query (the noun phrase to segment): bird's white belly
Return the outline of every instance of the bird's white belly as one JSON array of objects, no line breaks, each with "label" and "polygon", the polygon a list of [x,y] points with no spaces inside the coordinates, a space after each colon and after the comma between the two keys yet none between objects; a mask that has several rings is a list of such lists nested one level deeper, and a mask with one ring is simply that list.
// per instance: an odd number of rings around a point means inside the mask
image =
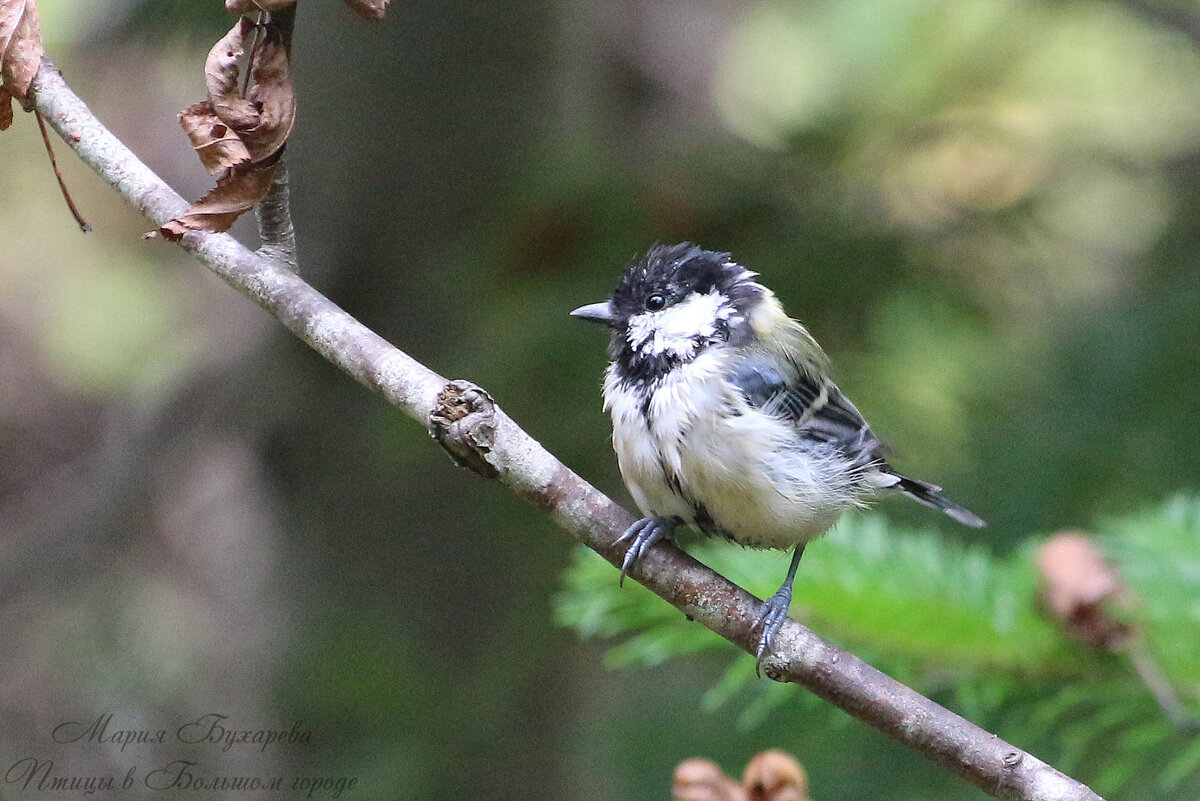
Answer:
[{"label": "bird's white belly", "polygon": [[645,413],[639,396],[606,381],[606,402],[613,414],[613,440],[623,478],[643,513],[655,517],[678,517],[691,523],[704,514],[736,541],[749,547],[790,548],[824,534],[851,501],[845,492],[836,491],[840,481],[834,462],[818,451],[801,447],[789,423],[750,407],[739,393],[721,379],[721,364],[705,355],[675,370],[661,381]]}]

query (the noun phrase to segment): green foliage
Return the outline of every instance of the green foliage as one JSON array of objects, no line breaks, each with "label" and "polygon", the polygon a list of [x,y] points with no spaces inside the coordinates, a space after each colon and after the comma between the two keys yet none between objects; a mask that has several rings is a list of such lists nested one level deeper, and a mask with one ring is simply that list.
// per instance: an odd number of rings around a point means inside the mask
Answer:
[{"label": "green foliage", "polygon": [[1135,615],[1137,623],[1166,672],[1181,686],[1200,687],[1200,594],[1200,499],[1177,497],[1158,510],[1134,518],[1110,520],[1102,526],[1106,550],[1117,564],[1139,602]]},{"label": "green foliage", "polygon": [[[1092,784],[1099,792],[1125,798],[1194,798],[1200,786],[1200,742],[1188,726],[1170,722],[1125,655],[1095,651],[1068,640],[1055,623],[1038,615],[1034,542],[1005,557],[945,540],[932,532],[889,525],[883,517],[855,515],[807,550],[796,585],[793,616],[904,682]],[[783,702],[805,704],[804,721],[829,708],[797,687],[754,680],[753,659],[702,627],[691,623],[639,585],[619,588],[610,565],[585,549],[578,550],[557,603],[557,620],[586,637],[621,638],[607,653],[608,664],[614,668],[651,667],[679,655],[706,652],[730,662],[722,678],[702,698],[707,710],[738,700],[745,705],[738,719],[742,729],[757,727]],[[1160,509],[1111,521],[1102,526],[1099,543],[1126,579],[1137,600],[1125,614],[1140,633],[1138,645],[1158,662],[1186,705],[1195,709],[1200,678],[1200,550],[1200,498],[1178,498]],[[708,540],[689,549],[697,558],[761,597],[772,592],[787,566],[781,553],[746,551]]]}]

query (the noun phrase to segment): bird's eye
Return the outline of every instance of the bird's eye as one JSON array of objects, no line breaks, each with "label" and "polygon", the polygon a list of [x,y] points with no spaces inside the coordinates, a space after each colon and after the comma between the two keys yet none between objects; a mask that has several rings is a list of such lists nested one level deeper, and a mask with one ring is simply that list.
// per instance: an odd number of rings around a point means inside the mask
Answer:
[{"label": "bird's eye", "polygon": [[651,311],[657,311],[663,309],[667,303],[664,296],[656,293],[648,296],[645,302],[645,307]]}]

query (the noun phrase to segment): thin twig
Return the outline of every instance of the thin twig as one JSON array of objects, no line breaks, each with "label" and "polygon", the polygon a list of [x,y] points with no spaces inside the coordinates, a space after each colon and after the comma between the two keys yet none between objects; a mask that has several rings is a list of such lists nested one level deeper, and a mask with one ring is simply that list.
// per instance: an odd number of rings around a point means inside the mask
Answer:
[{"label": "thin twig", "polygon": [[241,93],[242,97],[246,97],[248,93],[252,76],[254,60],[261,43],[264,38],[263,25],[268,13],[264,11],[258,11],[256,17],[251,44],[248,49]]},{"label": "thin twig", "polygon": [[[618,566],[625,550],[614,541],[633,520],[630,515],[556,459],[481,393],[448,386],[446,380],[369,330],[274,259],[255,254],[228,235],[188,233],[179,243],[205,266],[262,307],[331,362],[360,383],[378,392],[422,425],[432,427],[431,416],[468,423],[442,432],[458,438],[457,448],[473,452],[504,485],[545,512],[574,537]],[[763,665],[774,679],[798,683],[998,798],[1019,801],[1101,801],[1093,791],[1031,755],[968,722],[789,620],[776,639],[776,650]],[[36,104],[51,125],[89,165],[158,226],[178,215],[189,205],[100,124],[45,61],[32,83]],[[654,547],[629,574],[692,619],[752,654],[758,640],[750,626],[762,602],[668,543]],[[454,414],[455,398],[471,404],[466,414]]]},{"label": "thin twig", "polygon": [[1200,720],[1193,716],[1181,701],[1174,687],[1146,644],[1140,640],[1135,640],[1128,649],[1128,655],[1137,674],[1149,691],[1164,714],[1172,724],[1182,731],[1193,734],[1200,731]]},{"label": "thin twig", "polygon": [[65,181],[57,164],[56,158],[41,113],[35,109],[35,116],[48,157],[65,203],[82,232],[86,233],[93,231],[92,227],[82,216],[75,204],[67,188]]},{"label": "thin twig", "polygon": [[[279,160],[268,192],[255,208],[261,245],[257,252],[266,257],[275,259],[295,273],[298,269],[298,257],[295,231],[290,211],[289,175],[283,153]],[[290,6],[271,14],[271,22],[279,30],[290,71],[291,47],[296,15],[295,6]]]},{"label": "thin twig", "polygon": [[274,259],[294,272],[298,270],[298,259],[295,230],[290,213],[289,175],[285,160],[280,160],[275,171],[270,188],[262,201],[254,208],[259,227],[259,234],[262,245],[256,252],[263,256]]}]

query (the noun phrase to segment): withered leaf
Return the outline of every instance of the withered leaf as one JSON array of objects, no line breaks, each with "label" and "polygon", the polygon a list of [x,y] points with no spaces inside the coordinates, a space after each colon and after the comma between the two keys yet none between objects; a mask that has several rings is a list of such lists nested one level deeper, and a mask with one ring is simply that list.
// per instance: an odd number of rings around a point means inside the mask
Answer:
[{"label": "withered leaf", "polygon": [[258,113],[253,104],[243,96],[238,85],[239,79],[239,69],[238,62],[244,51],[245,36],[255,28],[255,23],[247,17],[242,17],[225,36],[214,45],[207,56],[205,64],[205,79],[210,101],[217,115],[228,125],[236,130],[243,130],[257,123]]},{"label": "withered leaf", "polygon": [[235,13],[247,13],[259,10],[268,12],[277,11],[294,4],[298,0],[226,0],[225,5],[227,11]]},{"label": "withered leaf", "polygon": [[674,771],[672,801],[745,801],[745,795],[741,787],[735,782],[725,776],[718,765],[707,759],[693,758],[680,762]]},{"label": "withered leaf", "polygon": [[379,20],[384,17],[389,0],[343,0],[347,5],[358,14],[365,19],[373,21]]},{"label": "withered leaf", "polygon": [[789,754],[780,750],[769,750],[761,752],[753,758],[747,766],[743,776],[743,785],[748,801],[810,801],[808,790],[808,778],[803,768],[797,760]]},{"label": "withered leaf", "polygon": [[11,96],[7,90],[0,87],[0,131],[6,130],[13,123],[13,114],[11,106]]},{"label": "withered leaf", "polygon": [[0,84],[7,93],[2,99],[7,112],[7,118],[11,119],[11,108],[8,97],[13,97],[25,104],[29,87],[41,61],[43,50],[38,19],[38,10],[35,0],[0,0],[0,80]]},{"label": "withered leaf", "polygon": [[287,55],[279,27],[267,25],[265,37],[255,53],[252,68],[254,83],[248,98],[258,114],[255,124],[239,131],[253,161],[260,161],[271,157],[286,143],[294,125],[296,110],[295,95],[290,76]]},{"label": "withered leaf", "polygon": [[206,100],[189,107],[179,114],[179,120],[193,147],[205,168],[212,174],[217,174],[233,166],[249,162],[251,158],[246,146],[234,131],[217,116],[211,102]]},{"label": "withered leaf", "polygon": [[269,189],[278,163],[278,158],[264,163],[254,163],[232,168],[218,180],[216,187],[194,204],[182,215],[157,230],[167,240],[178,241],[188,231],[219,232],[227,231],[239,216],[252,208],[263,199]]},{"label": "withered leaf", "polygon": [[1088,536],[1080,532],[1064,531],[1056,534],[1043,545],[1036,558],[1041,578],[1039,601],[1043,608],[1062,625],[1068,635],[1097,648],[1117,650],[1127,643],[1134,632],[1132,628],[1113,617],[1112,612],[1128,602],[1128,591],[1120,577],[1104,558]]},{"label": "withered leaf", "polygon": [[277,26],[266,24],[263,39],[254,51],[251,73],[256,81],[247,98],[243,96],[238,85],[239,75],[238,61],[243,53],[246,36],[255,28],[255,23],[244,17],[211,50],[205,64],[205,77],[212,111],[241,141],[249,155],[249,160],[257,162],[270,158],[285,144],[294,124],[296,106],[282,34]]},{"label": "withered leaf", "polygon": [[157,230],[167,239],[177,240],[188,231],[222,232],[228,230],[237,218],[260,202],[269,188],[276,165],[295,122],[295,101],[281,29],[270,23],[262,26],[263,38],[253,50],[250,70],[255,83],[246,98],[239,87],[239,61],[244,51],[247,36],[258,26],[245,16],[211,49],[205,64],[205,78],[209,99],[192,105],[179,114],[179,121],[206,169],[215,174],[225,171],[214,188],[184,214]]}]

